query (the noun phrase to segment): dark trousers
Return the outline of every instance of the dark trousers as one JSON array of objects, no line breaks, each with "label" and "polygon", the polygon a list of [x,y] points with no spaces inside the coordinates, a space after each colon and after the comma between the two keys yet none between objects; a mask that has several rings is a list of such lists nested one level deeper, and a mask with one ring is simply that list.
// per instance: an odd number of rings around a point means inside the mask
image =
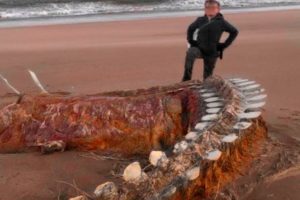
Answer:
[{"label": "dark trousers", "polygon": [[190,47],[186,52],[185,64],[184,69],[184,74],[182,80],[183,81],[191,80],[192,76],[193,67],[194,63],[197,58],[202,58],[203,60],[203,80],[204,80],[213,74],[213,71],[215,67],[217,59],[217,57],[206,58],[206,57],[204,58],[199,48],[195,47]]}]

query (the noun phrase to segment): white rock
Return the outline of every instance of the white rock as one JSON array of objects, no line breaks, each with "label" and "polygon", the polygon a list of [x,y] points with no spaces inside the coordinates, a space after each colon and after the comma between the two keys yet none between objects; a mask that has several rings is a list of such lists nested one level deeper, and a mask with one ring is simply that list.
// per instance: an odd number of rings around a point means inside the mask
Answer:
[{"label": "white rock", "polygon": [[191,140],[194,141],[198,139],[200,135],[198,132],[193,131],[189,132],[189,133],[185,135],[185,139],[187,140]]},{"label": "white rock", "polygon": [[231,143],[235,141],[238,137],[236,134],[230,134],[228,135],[223,137],[221,141],[227,143]]},{"label": "white rock", "polygon": [[255,111],[257,112],[246,112],[238,114],[238,118],[243,119],[254,119],[260,116],[261,114],[261,112],[259,111]]},{"label": "white rock", "polygon": [[195,167],[191,169],[189,169],[186,173],[186,177],[187,175],[188,180],[194,180],[198,178],[200,174],[200,166],[196,167]]},{"label": "white rock", "polygon": [[213,114],[219,113],[221,110],[221,108],[208,108],[210,109],[206,109],[206,113]]},{"label": "white rock", "polygon": [[205,102],[208,103],[219,101],[221,101],[223,100],[219,97],[212,97],[204,99]]},{"label": "white rock", "polygon": [[212,121],[217,120],[219,116],[217,115],[219,114],[207,114],[209,115],[205,115],[200,119],[203,121]]},{"label": "white rock", "polygon": [[197,123],[195,127],[195,129],[199,131],[203,131],[204,129],[210,125],[210,122],[199,122],[201,123]]},{"label": "white rock", "polygon": [[94,193],[97,198],[100,198],[104,200],[109,200],[113,199],[118,196],[118,190],[116,186],[113,182],[107,182],[105,183],[100,185],[96,187]]},{"label": "white rock", "polygon": [[165,153],[161,151],[151,151],[149,158],[150,163],[154,166],[163,166],[163,167],[167,166],[167,165],[169,161]]},{"label": "white rock", "polygon": [[237,123],[233,126],[234,129],[241,130],[247,129],[253,124],[249,122],[239,122]]},{"label": "white rock", "polygon": [[213,102],[215,103],[210,103],[206,104],[206,107],[211,108],[223,107],[224,106],[223,102]]},{"label": "white rock", "polygon": [[81,195],[76,197],[70,198],[68,199],[70,200],[88,200],[85,196]]},{"label": "white rock", "polygon": [[143,177],[141,176],[143,176],[141,167],[139,162],[134,162],[132,163],[125,168],[123,175],[124,180],[128,182],[136,182],[140,181]]},{"label": "white rock", "polygon": [[265,99],[267,96],[266,94],[259,94],[261,95],[257,95],[252,97],[247,97],[246,100],[249,101],[257,101]]},{"label": "white rock", "polygon": [[218,150],[215,150],[208,152],[206,158],[206,159],[211,160],[218,160],[220,157],[222,153],[222,152]]}]

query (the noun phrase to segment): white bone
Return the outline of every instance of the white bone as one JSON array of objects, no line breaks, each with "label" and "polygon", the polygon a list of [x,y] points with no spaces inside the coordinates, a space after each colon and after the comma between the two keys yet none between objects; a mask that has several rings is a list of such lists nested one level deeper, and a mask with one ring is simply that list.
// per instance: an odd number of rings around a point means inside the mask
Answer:
[{"label": "white bone", "polygon": [[200,134],[198,132],[193,131],[189,132],[188,134],[186,134],[185,138],[186,140],[190,140],[194,141],[199,138]]},{"label": "white bone", "polygon": [[208,103],[213,102],[219,101],[222,100],[220,97],[211,97],[203,100]]},{"label": "white bone", "polygon": [[247,104],[245,107],[245,109],[257,109],[262,107],[267,103],[263,102],[258,102],[260,103],[255,103]]},{"label": "white bone", "polygon": [[21,93],[14,87],[9,83],[7,79],[0,74],[0,78],[4,81],[7,86],[17,94],[20,95]]},{"label": "white bone", "polygon": [[206,97],[212,97],[218,95],[215,93],[205,93],[200,96],[208,98]]},{"label": "white bone", "polygon": [[231,82],[236,83],[234,84],[250,81],[247,79],[242,79],[236,78],[238,79],[230,79]]},{"label": "white bone", "polygon": [[255,96],[248,98],[247,97],[247,101],[257,101],[265,99],[267,96],[266,94],[262,94],[260,95]]},{"label": "white bone", "polygon": [[208,151],[206,158],[206,159],[210,160],[214,160],[214,161],[219,159],[222,153],[222,152],[218,150],[214,150],[209,152]]},{"label": "white bone", "polygon": [[196,130],[201,131],[205,129],[206,127],[210,125],[210,122],[199,122],[201,123],[197,123],[195,127]]},{"label": "white bone", "polygon": [[48,93],[42,85],[38,78],[34,72],[30,70],[27,71],[30,73],[31,77],[33,80],[36,86],[40,88],[43,93]]},{"label": "white bone", "polygon": [[239,87],[248,85],[257,83],[254,81],[247,81],[245,82],[237,83],[236,85]]},{"label": "white bone", "polygon": [[261,85],[259,84],[252,84],[254,85],[249,85],[242,87],[238,88],[242,91],[244,91],[256,89],[261,87]]},{"label": "white bone", "polygon": [[231,134],[224,136],[221,141],[227,143],[231,143],[235,141],[238,137],[236,134]]},{"label": "white bone", "polygon": [[258,117],[262,114],[261,113],[260,111],[255,111],[257,112],[250,112],[242,113],[238,114],[238,117],[241,119],[253,119]]},{"label": "white bone", "polygon": [[213,121],[218,119],[218,115],[216,114],[207,114],[209,115],[205,115],[200,119],[203,121]]},{"label": "white bone", "polygon": [[261,88],[263,89],[260,89],[248,92],[244,92],[243,94],[247,96],[255,95],[265,92],[265,89]]},{"label": "white bone", "polygon": [[195,168],[189,169],[186,173],[187,179],[190,180],[194,180],[199,177],[200,173],[200,166],[196,167],[193,167]]},{"label": "white bone", "polygon": [[206,112],[210,114],[215,114],[220,112],[221,110],[221,108],[208,108],[210,109],[206,109]]},{"label": "white bone", "polygon": [[224,106],[225,105],[221,102],[213,102],[215,103],[210,103],[206,104],[206,107],[211,108],[215,108]]}]

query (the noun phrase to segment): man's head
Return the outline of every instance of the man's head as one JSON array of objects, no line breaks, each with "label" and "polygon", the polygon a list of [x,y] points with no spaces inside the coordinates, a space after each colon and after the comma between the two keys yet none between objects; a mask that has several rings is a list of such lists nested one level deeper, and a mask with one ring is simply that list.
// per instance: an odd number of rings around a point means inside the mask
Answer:
[{"label": "man's head", "polygon": [[214,0],[206,0],[204,5],[205,9],[205,14],[209,17],[214,17],[218,12],[219,14],[220,8],[220,3],[218,1]]}]

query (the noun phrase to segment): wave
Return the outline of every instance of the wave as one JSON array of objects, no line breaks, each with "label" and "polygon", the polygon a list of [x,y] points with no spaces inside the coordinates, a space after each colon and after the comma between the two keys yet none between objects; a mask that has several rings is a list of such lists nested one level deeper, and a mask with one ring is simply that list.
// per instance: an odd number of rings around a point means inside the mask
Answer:
[{"label": "wave", "polygon": [[[94,0],[21,0],[0,0],[0,15],[2,19],[21,19],[25,18],[48,17],[68,16],[89,15],[101,14],[122,13],[148,12],[163,11],[178,11],[203,9],[204,0],[167,0],[163,1],[153,0],[108,0],[104,1]],[[221,5],[225,8],[240,8],[269,6],[296,5],[300,5],[300,0],[224,0],[220,0]]]}]

